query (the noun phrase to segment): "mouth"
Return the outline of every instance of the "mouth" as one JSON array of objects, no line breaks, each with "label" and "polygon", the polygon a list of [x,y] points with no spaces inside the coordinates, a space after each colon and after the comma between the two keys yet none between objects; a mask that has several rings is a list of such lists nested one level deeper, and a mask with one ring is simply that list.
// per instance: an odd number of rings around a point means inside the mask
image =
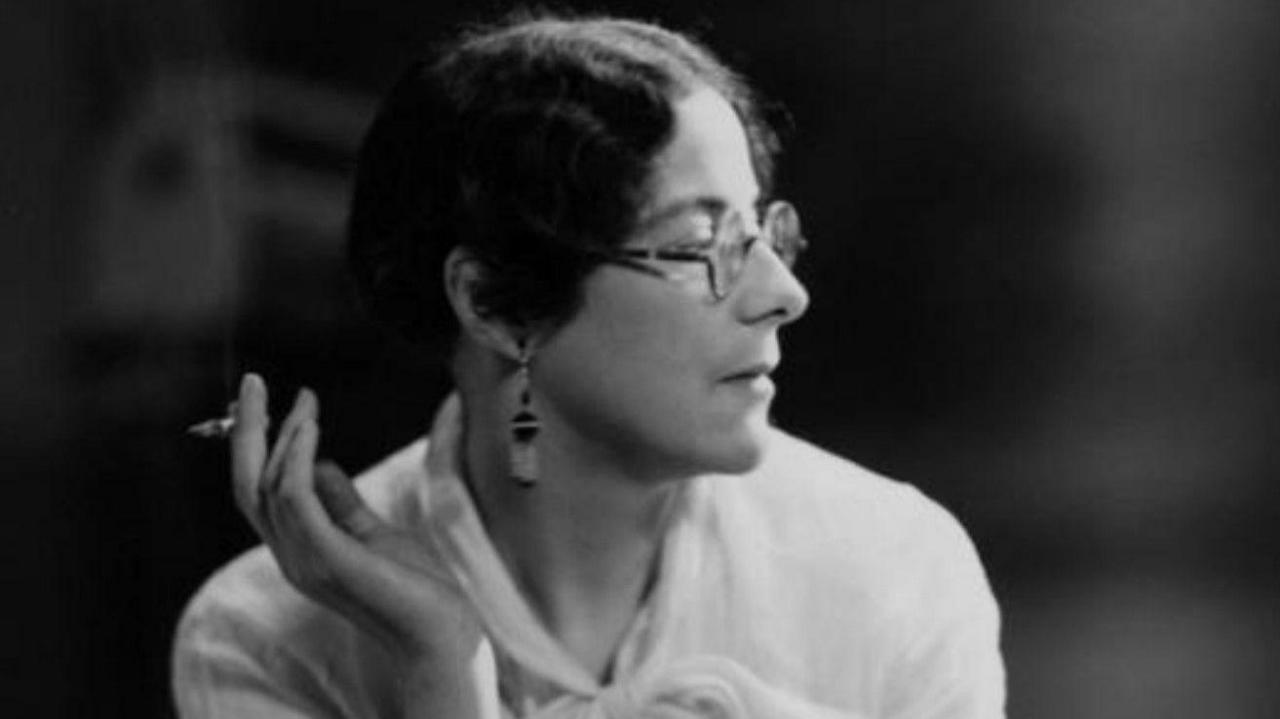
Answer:
[{"label": "mouth", "polygon": [[731,374],[724,376],[721,381],[728,382],[747,381],[751,381],[761,377],[766,377],[776,369],[777,362],[760,362],[746,366]]}]

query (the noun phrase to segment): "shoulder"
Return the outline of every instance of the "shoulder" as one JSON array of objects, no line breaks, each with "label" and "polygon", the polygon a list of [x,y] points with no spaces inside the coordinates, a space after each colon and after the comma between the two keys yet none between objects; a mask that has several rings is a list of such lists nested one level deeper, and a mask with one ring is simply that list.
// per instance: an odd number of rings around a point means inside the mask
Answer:
[{"label": "shoulder", "polygon": [[911,485],[887,477],[788,434],[777,432],[760,467],[744,476],[717,478],[713,492],[716,523],[727,538],[722,544],[746,549],[725,551],[767,583],[787,587],[785,605],[770,616],[804,613],[795,619],[797,642],[809,641],[813,621],[823,626],[819,644],[833,652],[827,659],[832,666],[879,666],[886,694],[893,706],[953,705],[971,707],[955,716],[1002,716],[1003,670],[999,652],[999,610],[977,551],[966,530],[952,513]]},{"label": "shoulder", "polygon": [[741,478],[727,478],[723,484],[742,506],[774,531],[795,541],[809,540],[850,544],[903,558],[903,555],[973,548],[964,529],[948,510],[910,484],[886,476],[780,430],[775,432],[761,466]]},{"label": "shoulder", "polygon": [[790,583],[814,587],[816,593],[865,603],[893,621],[914,622],[937,609],[940,602],[979,604],[992,611],[995,607],[984,568],[969,534],[951,512],[908,483],[892,479],[779,430],[761,466],[744,476],[718,478],[713,491],[715,519],[729,546],[746,547],[754,557],[769,557],[777,575]]},{"label": "shoulder", "polygon": [[240,556],[213,574],[190,600],[179,621],[172,645],[171,674],[173,697],[181,717],[210,717],[222,715],[261,716],[334,716],[342,713],[333,710],[336,700],[327,677],[326,657],[337,656],[352,637],[340,620],[293,589],[282,576],[271,554],[262,545]]},{"label": "shoulder", "polygon": [[[337,674],[367,674],[357,663],[378,661],[377,650],[345,620],[297,591],[284,577],[269,550],[263,545],[243,553],[213,573],[190,599],[181,616],[173,641],[173,682],[177,700],[199,696],[203,706],[215,703],[215,695],[252,685],[277,694],[296,693],[299,701],[319,701],[318,696],[328,693]],[[396,522],[412,517],[414,490],[422,480],[425,442],[420,440],[387,457],[354,480],[360,493],[376,512]]]},{"label": "shoulder", "polygon": [[200,650],[216,644],[223,651],[257,654],[293,652],[303,638],[315,631],[312,627],[325,621],[322,609],[292,588],[282,575],[274,559],[265,546],[258,546],[236,558],[210,576],[188,603],[182,615],[175,640],[175,651]]},{"label": "shoulder", "polygon": [[[258,546],[234,559],[214,573],[195,594],[184,611],[182,629],[234,623],[278,634],[299,630],[319,608],[298,592],[286,581],[266,546]],[[419,440],[391,454],[353,480],[360,494],[379,515],[392,519],[401,519],[412,510],[415,489],[424,478],[423,460],[427,441]]]}]

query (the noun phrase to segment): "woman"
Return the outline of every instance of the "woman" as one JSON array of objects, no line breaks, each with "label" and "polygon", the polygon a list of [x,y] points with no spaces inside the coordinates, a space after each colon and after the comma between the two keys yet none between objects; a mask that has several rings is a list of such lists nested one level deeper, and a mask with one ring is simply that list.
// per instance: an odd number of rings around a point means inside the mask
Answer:
[{"label": "woman", "polygon": [[989,717],[1003,714],[1003,673],[997,647],[998,613],[972,545],[954,520],[923,496],[782,433],[768,424],[780,328],[803,315],[809,298],[789,268],[804,244],[793,207],[769,199],[775,141],[746,86],[706,50],[683,35],[623,19],[519,19],[462,37],[433,63],[413,67],[390,93],[362,148],[350,224],[350,259],[374,312],[416,341],[453,336],[449,359],[458,390],[439,410],[429,437],[394,455],[350,485],[334,466],[316,462],[318,402],[303,389],[272,446],[267,443],[266,385],[251,374],[242,383],[231,438],[236,502],[266,543],[218,573],[191,602],[175,639],[175,694],[183,716],[634,717]]}]

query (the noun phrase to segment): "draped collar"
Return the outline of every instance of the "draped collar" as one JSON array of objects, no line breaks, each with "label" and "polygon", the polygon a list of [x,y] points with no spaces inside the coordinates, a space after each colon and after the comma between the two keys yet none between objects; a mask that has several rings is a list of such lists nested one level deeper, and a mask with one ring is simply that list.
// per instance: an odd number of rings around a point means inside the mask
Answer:
[{"label": "draped collar", "polygon": [[[485,531],[461,474],[463,408],[457,394],[448,397],[435,419],[425,460],[427,480],[419,484],[417,502],[431,540],[486,628],[498,669],[499,693],[507,712],[528,719],[634,719],[641,717],[672,719],[856,719],[862,716],[815,704],[756,675],[745,658],[697,652],[683,637],[701,618],[684,616],[705,587],[711,557],[731,550],[735,540],[719,535],[713,515],[719,485],[710,476],[689,480],[666,525],[656,582],[615,657],[612,681],[603,687],[546,629],[516,586]],[[730,625],[759,620],[744,616],[727,619]],[[530,693],[524,677],[533,677],[538,688]]]},{"label": "draped collar", "polygon": [[[548,631],[517,586],[487,534],[462,475],[463,413],[459,396],[455,393],[444,402],[433,423],[426,458],[426,481],[418,486],[418,501],[426,527],[454,577],[478,613],[498,653],[519,665],[519,670],[539,676],[563,691],[589,698],[604,688]],[[621,643],[612,668],[615,683],[640,672],[646,665],[661,661],[661,642],[655,641],[669,626],[680,604],[679,597],[689,590],[699,571],[699,531],[695,518],[705,504],[705,478],[692,479],[671,508],[661,549],[656,580],[642,609]]]}]

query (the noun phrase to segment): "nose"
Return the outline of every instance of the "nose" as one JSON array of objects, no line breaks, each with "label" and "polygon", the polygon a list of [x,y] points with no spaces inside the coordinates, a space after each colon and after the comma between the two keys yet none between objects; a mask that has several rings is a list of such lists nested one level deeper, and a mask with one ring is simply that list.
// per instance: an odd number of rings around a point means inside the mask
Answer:
[{"label": "nose", "polygon": [[755,242],[739,282],[738,305],[743,321],[750,323],[765,322],[781,325],[794,321],[804,314],[809,304],[809,294],[805,287],[767,243]]}]

